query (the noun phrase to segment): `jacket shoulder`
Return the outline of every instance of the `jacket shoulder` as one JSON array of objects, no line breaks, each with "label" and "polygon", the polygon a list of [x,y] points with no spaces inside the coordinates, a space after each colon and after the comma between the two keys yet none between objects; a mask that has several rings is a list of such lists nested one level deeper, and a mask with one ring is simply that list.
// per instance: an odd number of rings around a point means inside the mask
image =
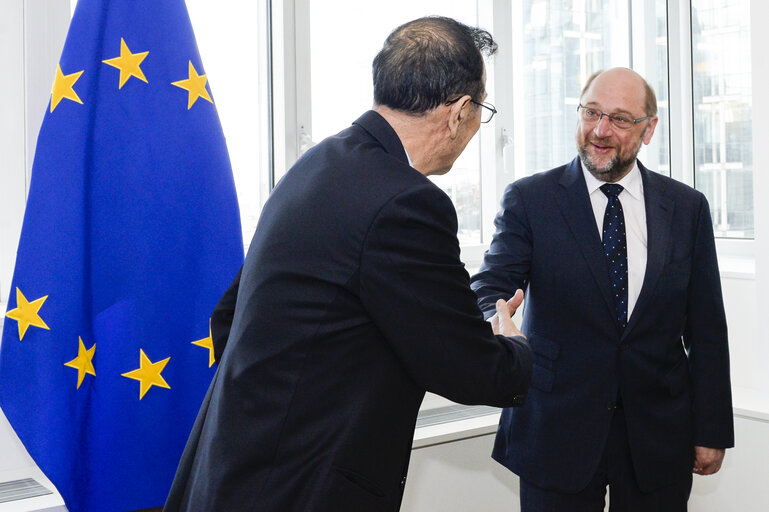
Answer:
[{"label": "jacket shoulder", "polygon": [[650,188],[652,192],[659,193],[669,198],[679,204],[684,204],[695,207],[700,207],[703,202],[707,204],[707,198],[702,192],[686,184],[675,179],[649,170],[645,170],[644,181],[644,186]]},{"label": "jacket shoulder", "polygon": [[550,190],[561,182],[564,174],[571,164],[567,164],[545,171],[539,172],[535,174],[521,178],[508,185],[505,194],[510,194],[513,188],[520,190],[523,194],[530,194]]}]

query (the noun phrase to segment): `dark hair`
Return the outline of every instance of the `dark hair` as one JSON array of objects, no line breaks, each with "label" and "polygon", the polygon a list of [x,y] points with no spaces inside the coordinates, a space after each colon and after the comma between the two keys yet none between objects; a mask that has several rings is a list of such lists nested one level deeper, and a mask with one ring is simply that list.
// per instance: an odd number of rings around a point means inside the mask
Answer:
[{"label": "dark hair", "polygon": [[497,46],[489,32],[478,28],[470,27],[450,18],[431,16],[411,21],[395,29],[388,37],[373,62],[374,104],[415,114],[424,113],[458,96],[468,94],[476,101],[481,102],[485,91],[483,55],[490,56],[496,52]]}]

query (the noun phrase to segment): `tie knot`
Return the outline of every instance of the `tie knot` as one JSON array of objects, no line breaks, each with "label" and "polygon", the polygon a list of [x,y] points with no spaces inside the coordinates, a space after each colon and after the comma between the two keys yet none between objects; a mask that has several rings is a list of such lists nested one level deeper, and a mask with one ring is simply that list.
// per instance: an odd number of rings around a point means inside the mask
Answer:
[{"label": "tie knot", "polygon": [[609,198],[613,197],[617,197],[624,189],[621,185],[615,184],[611,184],[607,183],[600,186],[601,191]]}]

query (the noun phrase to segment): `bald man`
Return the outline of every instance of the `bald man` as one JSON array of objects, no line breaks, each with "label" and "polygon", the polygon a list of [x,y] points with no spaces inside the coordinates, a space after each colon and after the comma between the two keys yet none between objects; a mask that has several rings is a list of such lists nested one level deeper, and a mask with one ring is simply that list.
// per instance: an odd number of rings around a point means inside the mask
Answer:
[{"label": "bald man", "polygon": [[612,511],[686,511],[693,473],[705,475],[718,472],[726,448],[734,446],[727,331],[709,206],[703,194],[681,183],[648,170],[636,159],[639,149],[650,142],[658,122],[655,94],[642,77],[630,69],[616,68],[593,74],[581,92],[576,133],[578,156],[571,163],[518,181],[507,187],[495,224],[497,229],[480,270],[471,281],[487,318],[495,315],[494,302],[520,289],[526,290],[522,328],[535,355],[530,394],[523,409],[504,409],[492,456],[521,477],[521,511],[603,512],[607,485]]}]

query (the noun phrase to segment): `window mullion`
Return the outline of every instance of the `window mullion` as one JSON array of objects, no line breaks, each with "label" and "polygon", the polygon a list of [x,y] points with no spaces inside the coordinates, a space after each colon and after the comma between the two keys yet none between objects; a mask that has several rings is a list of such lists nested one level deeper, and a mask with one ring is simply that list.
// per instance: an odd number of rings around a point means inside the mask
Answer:
[{"label": "window mullion", "polygon": [[693,157],[694,147],[692,57],[691,34],[691,0],[668,0],[668,32],[670,139],[671,177],[683,182],[691,186],[695,186]]}]

